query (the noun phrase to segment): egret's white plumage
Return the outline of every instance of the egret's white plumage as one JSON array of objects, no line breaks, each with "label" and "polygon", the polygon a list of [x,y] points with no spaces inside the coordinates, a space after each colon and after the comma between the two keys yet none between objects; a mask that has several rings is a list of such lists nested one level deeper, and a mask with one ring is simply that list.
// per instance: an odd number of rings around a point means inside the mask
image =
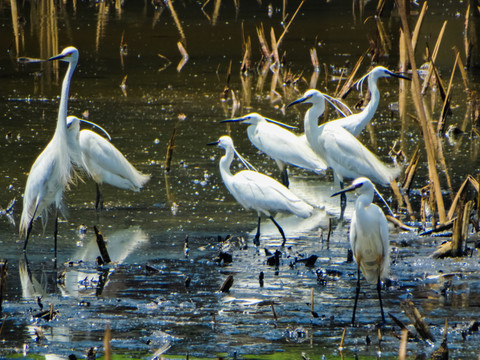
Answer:
[{"label": "egret's white plumage", "polygon": [[[376,183],[386,186],[399,174],[400,168],[388,167],[383,163],[372,153],[354,136],[335,121],[327,122],[318,127],[318,118],[317,114],[323,113],[325,106],[325,99],[322,93],[314,89],[310,89],[299,99],[291,103],[289,106],[300,103],[309,103],[313,105],[307,111],[304,118],[305,133],[308,141],[314,151],[327,161],[328,166],[332,168],[334,175],[340,182],[342,189],[344,178],[349,178],[354,179],[358,177],[366,177]],[[341,216],[343,216],[346,200],[344,193],[342,196]]]},{"label": "egret's white plumage", "polygon": [[147,182],[150,178],[150,175],[143,174],[136,169],[115,146],[106,139],[95,132],[87,129],[80,130],[80,123],[82,120],[74,116],[68,116],[67,120],[69,145],[71,143],[71,148],[76,150],[73,160],[76,165],[82,169],[94,180],[97,185],[97,196],[96,209],[101,199],[101,194],[98,186],[104,183],[123,189],[135,191],[139,191]]},{"label": "egret's white plumage", "polygon": [[272,214],[278,211],[283,211],[292,213],[305,219],[313,214],[313,207],[302,200],[282,184],[266,175],[250,170],[243,170],[233,175],[230,170],[230,166],[233,160],[235,154],[235,150],[232,139],[227,136],[222,136],[219,140],[211,145],[217,145],[225,150],[225,155],[221,158],[219,166],[222,179],[225,185],[229,191],[237,201],[241,205],[246,209],[251,209],[256,211],[258,216],[258,227],[255,242],[258,243],[260,232],[260,220],[262,213],[270,218],[277,227],[281,234],[283,239],[283,245],[286,240],[285,236],[281,227],[273,218]]},{"label": "egret's white plumage", "polygon": [[357,84],[361,87],[366,78],[368,83],[368,88],[371,94],[370,100],[368,104],[361,112],[334,120],[335,124],[339,125],[356,137],[357,137],[366,126],[373,118],[378,107],[380,99],[380,93],[378,88],[377,81],[379,78],[394,77],[410,80],[409,78],[391,71],[382,66],[377,66],[358,81]]},{"label": "egret's white plumage", "polygon": [[313,151],[305,137],[294,133],[286,129],[282,124],[264,117],[257,113],[251,113],[242,117],[223,121],[224,122],[240,122],[248,125],[247,132],[248,138],[255,147],[273,159],[277,164],[282,173],[282,181],[284,185],[288,187],[288,176],[286,170],[287,164],[309,170],[318,173],[324,172],[327,168],[326,162],[318,155]]},{"label": "egret's white plumage", "polygon": [[356,308],[360,286],[360,269],[368,283],[372,284],[376,283],[381,307],[382,320],[385,321],[380,292],[380,281],[385,278],[388,274],[390,266],[389,243],[389,233],[387,220],[382,210],[376,205],[372,203],[375,190],[373,183],[365,177],[361,177],[354,180],[351,186],[332,195],[333,196],[350,191],[355,191],[358,196],[352,218],[350,228],[349,238],[354,258],[358,266],[358,274],[357,287],[354,310],[352,320],[352,325],[354,324]]},{"label": "egret's white plumage", "polygon": [[60,54],[49,59],[50,60],[60,60],[68,62],[69,66],[63,81],[60,100],[56,129],[52,139],[35,161],[30,171],[26,184],[23,202],[23,207],[19,229],[21,234],[25,236],[24,249],[26,249],[28,240],[34,220],[40,215],[42,216],[42,222],[45,226],[49,206],[55,204],[57,210],[62,211],[62,204],[63,192],[68,185],[72,178],[71,151],[68,147],[66,121],[68,105],[69,88],[72,76],[78,61],[79,54],[77,49],[73,47],[67,47]]}]

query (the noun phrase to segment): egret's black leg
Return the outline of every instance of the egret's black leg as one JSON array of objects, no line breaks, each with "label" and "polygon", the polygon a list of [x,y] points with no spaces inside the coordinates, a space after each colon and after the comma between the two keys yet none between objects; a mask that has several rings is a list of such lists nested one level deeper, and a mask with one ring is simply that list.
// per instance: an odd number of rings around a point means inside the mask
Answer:
[{"label": "egret's black leg", "polygon": [[[340,204],[341,208],[340,221],[342,221],[344,216],[344,213],[346,208],[347,202],[347,198],[345,193],[341,193],[340,196]],[[340,181],[340,187],[342,191],[344,188],[344,186],[343,181]]]},{"label": "egret's black leg", "polygon": [[358,265],[357,270],[357,282],[355,299],[353,311],[352,322],[352,326],[354,326],[355,322],[355,317],[357,305],[359,295],[360,291],[360,268]]},{"label": "egret's black leg", "polygon": [[382,320],[383,323],[385,323],[385,319],[383,307],[381,293],[381,281],[379,276],[377,284],[377,289],[379,300],[381,312]]},{"label": "egret's black leg", "polygon": [[281,180],[283,185],[288,188],[289,186],[289,181],[287,167],[286,167],[282,170],[281,175]]},{"label": "egret's black leg", "polygon": [[257,232],[254,239],[254,244],[257,246],[261,245],[260,244],[259,237],[260,239],[260,231],[261,215],[260,217],[259,215],[258,220]]},{"label": "egret's black leg", "polygon": [[27,228],[26,239],[25,237],[23,250],[25,253],[27,246],[28,240],[33,227],[33,224],[38,207],[38,203],[36,207],[32,217]]},{"label": "egret's black leg", "polygon": [[55,218],[54,235],[54,267],[56,270],[57,258],[57,244],[58,226],[58,212],[56,208],[55,214]]},{"label": "egret's black leg", "polygon": [[98,210],[100,205],[100,210],[103,210],[103,196],[101,192],[100,186],[97,182],[96,185],[96,200],[95,209]]},{"label": "egret's black leg", "polygon": [[276,226],[282,236],[283,240],[283,241],[281,246],[283,247],[284,246],[286,242],[286,238],[283,230],[279,224],[277,223],[273,217],[274,216],[270,216],[270,218],[272,221]]}]

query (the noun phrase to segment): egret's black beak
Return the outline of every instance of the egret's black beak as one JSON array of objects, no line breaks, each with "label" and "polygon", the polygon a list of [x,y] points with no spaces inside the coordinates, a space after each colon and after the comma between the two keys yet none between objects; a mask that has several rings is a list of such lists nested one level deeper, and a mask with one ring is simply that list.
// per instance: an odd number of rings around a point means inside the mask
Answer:
[{"label": "egret's black beak", "polygon": [[244,118],[236,118],[232,119],[228,119],[220,121],[220,123],[238,122],[244,121],[246,119]]},{"label": "egret's black beak", "polygon": [[302,103],[308,99],[308,97],[304,97],[300,98],[294,101],[287,105],[287,109],[288,108],[294,105]]},{"label": "egret's black beak", "polygon": [[218,139],[217,141],[205,144],[208,146],[213,146],[218,145],[220,141]]},{"label": "egret's black beak", "polygon": [[333,194],[330,196],[332,197],[348,192],[350,192],[356,190],[357,187],[352,185]]},{"label": "egret's black beak", "polygon": [[394,77],[401,78],[406,80],[410,80],[412,79],[408,77],[398,73],[390,72],[390,75]]},{"label": "egret's black beak", "polygon": [[49,58],[47,61],[60,60],[64,59],[67,56],[63,54],[60,54]]}]

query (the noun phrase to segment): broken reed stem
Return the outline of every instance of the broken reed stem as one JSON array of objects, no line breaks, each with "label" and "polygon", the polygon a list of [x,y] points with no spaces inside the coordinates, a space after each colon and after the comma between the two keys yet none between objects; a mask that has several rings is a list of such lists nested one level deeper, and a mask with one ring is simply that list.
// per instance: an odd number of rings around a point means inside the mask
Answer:
[{"label": "broken reed stem", "polygon": [[272,312],[275,322],[279,321],[278,320],[276,312],[274,308],[274,305],[272,301],[271,306]]},{"label": "broken reed stem", "polygon": [[111,360],[112,356],[111,339],[111,335],[110,324],[107,324],[105,332],[104,341],[104,359],[107,360]]},{"label": "broken reed stem", "polygon": [[311,288],[311,313],[314,313],[314,290],[315,289]]},{"label": "broken reed stem", "polygon": [[405,8],[405,0],[395,0],[400,14],[404,34],[406,42],[408,55],[412,69],[412,95],[419,118],[425,142],[427,155],[430,181],[432,185],[431,192],[433,190],[440,222],[443,223],[446,221],[444,201],[442,196],[438,174],[436,167],[438,161],[436,155],[437,147],[434,141],[434,134],[431,123],[428,122],[426,116],[423,101],[420,90],[420,83],[416,64],[415,55],[413,50],[408,21]]},{"label": "broken reed stem", "polygon": [[169,172],[171,166],[171,162],[173,155],[173,151],[175,147],[175,140],[177,128],[179,121],[176,121],[173,128],[172,133],[169,139],[165,161],[165,172]]},{"label": "broken reed stem", "polygon": [[344,341],[346,336],[346,332],[347,328],[345,327],[342,334],[341,341],[339,346],[339,350],[342,351],[343,351]]},{"label": "broken reed stem", "polygon": [[459,52],[458,54],[457,52],[456,57],[450,78],[448,87],[445,95],[445,99],[443,105],[440,117],[440,119],[437,125],[437,133],[444,133],[445,129],[445,123],[446,117],[450,108],[450,104],[451,96],[450,96],[453,80],[454,75],[456,70],[459,58]]},{"label": "broken reed stem", "polygon": [[110,263],[111,261],[110,257],[107,250],[105,242],[103,236],[96,226],[94,226],[94,230],[96,235],[96,239],[99,250],[104,263]]},{"label": "broken reed stem", "polygon": [[299,5],[289,22],[285,28],[283,32],[279,38],[277,42],[277,49],[280,45],[282,40],[289,28],[297,14],[305,1],[306,0],[302,0],[302,1]]},{"label": "broken reed stem", "polygon": [[408,336],[408,331],[407,329],[403,329],[402,331],[400,344],[399,349],[399,354],[398,359],[401,360],[405,360],[406,358],[406,352]]}]

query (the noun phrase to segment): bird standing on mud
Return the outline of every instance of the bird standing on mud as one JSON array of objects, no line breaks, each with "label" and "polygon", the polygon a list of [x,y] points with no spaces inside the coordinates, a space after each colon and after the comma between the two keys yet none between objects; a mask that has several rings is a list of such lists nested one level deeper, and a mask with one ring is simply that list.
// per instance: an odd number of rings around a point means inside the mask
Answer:
[{"label": "bird standing on mud", "polygon": [[67,47],[58,55],[50,58],[49,61],[58,60],[64,61],[69,63],[62,85],[56,128],[55,132],[51,140],[32,165],[26,184],[19,230],[25,237],[23,250],[26,250],[29,237],[35,219],[41,215],[44,228],[47,222],[48,208],[55,203],[55,222],[54,237],[55,257],[56,259],[58,219],[58,211],[62,212],[63,207],[62,203],[64,191],[72,180],[71,150],[68,145],[66,120],[67,116],[69,91],[71,79],[79,58],[78,50],[73,47]]},{"label": "bird standing on mud", "polygon": [[383,324],[385,319],[382,302],[381,293],[381,280],[385,278],[388,274],[390,265],[388,224],[385,216],[382,210],[376,205],[372,204],[375,188],[372,182],[366,178],[362,177],[354,180],[351,186],[333,194],[335,196],[346,192],[353,191],[357,193],[358,197],[355,203],[355,208],[351,221],[349,237],[350,243],[357,266],[357,282],[355,299],[352,320],[352,326],[354,326],[357,305],[360,289],[360,270],[369,284],[377,284],[377,288]]},{"label": "bird standing on mud", "polygon": [[217,145],[225,150],[225,154],[220,160],[219,166],[222,179],[225,185],[229,191],[237,201],[241,205],[246,209],[251,209],[256,211],[258,215],[258,226],[254,241],[257,246],[259,245],[261,215],[264,214],[273,222],[279,231],[283,239],[282,246],[286,243],[286,238],[283,229],[272,216],[272,212],[283,211],[289,212],[299,217],[306,218],[312,215],[313,211],[313,207],[305,202],[283,185],[268,176],[252,170],[243,170],[233,175],[230,170],[230,166],[236,153],[241,160],[241,157],[235,150],[232,139],[228,136],[222,136],[219,140],[207,145]]}]

